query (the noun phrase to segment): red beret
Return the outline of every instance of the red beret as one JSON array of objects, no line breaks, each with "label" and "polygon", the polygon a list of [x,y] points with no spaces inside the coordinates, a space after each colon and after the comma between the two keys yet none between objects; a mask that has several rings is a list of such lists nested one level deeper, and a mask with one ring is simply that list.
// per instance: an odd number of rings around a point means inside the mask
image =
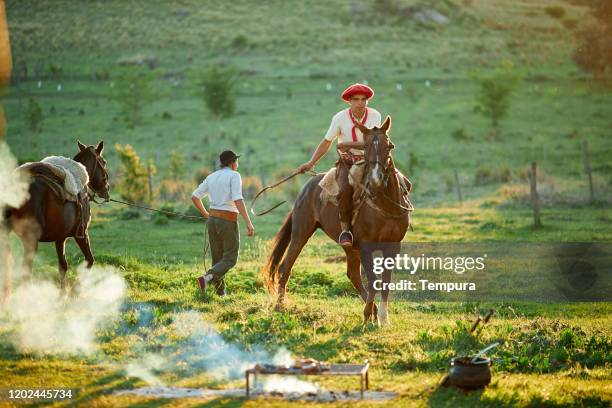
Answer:
[{"label": "red beret", "polygon": [[368,100],[374,96],[374,91],[369,86],[359,83],[355,83],[344,90],[341,96],[342,99],[348,102],[352,96],[359,94],[365,95]]}]

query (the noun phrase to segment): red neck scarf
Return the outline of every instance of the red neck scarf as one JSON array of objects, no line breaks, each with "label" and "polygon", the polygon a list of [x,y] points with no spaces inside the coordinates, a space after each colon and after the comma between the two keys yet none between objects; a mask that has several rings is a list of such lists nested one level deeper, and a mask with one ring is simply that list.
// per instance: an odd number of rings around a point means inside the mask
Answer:
[{"label": "red neck scarf", "polygon": [[363,120],[359,122],[353,116],[350,108],[348,109],[348,113],[351,120],[354,126],[353,126],[351,130],[352,134],[352,138],[353,142],[357,142],[357,138],[356,134],[357,124],[359,123],[363,125],[365,125],[365,124],[367,120],[368,112],[367,106],[365,109],[365,113],[363,117]]}]

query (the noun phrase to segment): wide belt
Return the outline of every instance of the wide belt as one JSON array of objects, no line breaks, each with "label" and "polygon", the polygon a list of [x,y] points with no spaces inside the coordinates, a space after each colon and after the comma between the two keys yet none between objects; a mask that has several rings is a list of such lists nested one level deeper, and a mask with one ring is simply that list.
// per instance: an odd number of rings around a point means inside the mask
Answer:
[{"label": "wide belt", "polygon": [[224,210],[212,209],[210,209],[209,213],[211,217],[214,217],[223,219],[229,221],[236,222],[238,218],[238,213],[233,212]]}]

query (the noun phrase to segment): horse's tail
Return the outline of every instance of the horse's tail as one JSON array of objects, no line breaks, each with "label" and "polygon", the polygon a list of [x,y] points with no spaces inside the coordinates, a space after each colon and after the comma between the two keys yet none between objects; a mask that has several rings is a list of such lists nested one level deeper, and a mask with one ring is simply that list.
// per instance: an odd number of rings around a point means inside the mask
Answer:
[{"label": "horse's tail", "polygon": [[270,292],[275,293],[276,291],[276,285],[279,279],[279,265],[291,240],[292,226],[292,219],[293,211],[290,211],[287,215],[280,229],[274,237],[272,243],[272,250],[268,257],[264,266],[260,271],[259,275],[261,281],[265,281],[267,287]]}]

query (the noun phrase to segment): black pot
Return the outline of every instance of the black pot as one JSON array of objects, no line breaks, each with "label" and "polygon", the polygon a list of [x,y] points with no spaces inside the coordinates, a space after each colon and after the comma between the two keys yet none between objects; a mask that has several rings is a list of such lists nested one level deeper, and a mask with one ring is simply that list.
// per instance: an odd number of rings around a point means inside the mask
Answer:
[{"label": "black pot", "polygon": [[491,371],[490,369],[491,363],[490,359],[479,357],[473,364],[470,357],[456,357],[451,360],[450,364],[451,368],[449,373],[448,380],[449,385],[451,385],[468,390],[480,388],[489,384],[491,380]]}]

